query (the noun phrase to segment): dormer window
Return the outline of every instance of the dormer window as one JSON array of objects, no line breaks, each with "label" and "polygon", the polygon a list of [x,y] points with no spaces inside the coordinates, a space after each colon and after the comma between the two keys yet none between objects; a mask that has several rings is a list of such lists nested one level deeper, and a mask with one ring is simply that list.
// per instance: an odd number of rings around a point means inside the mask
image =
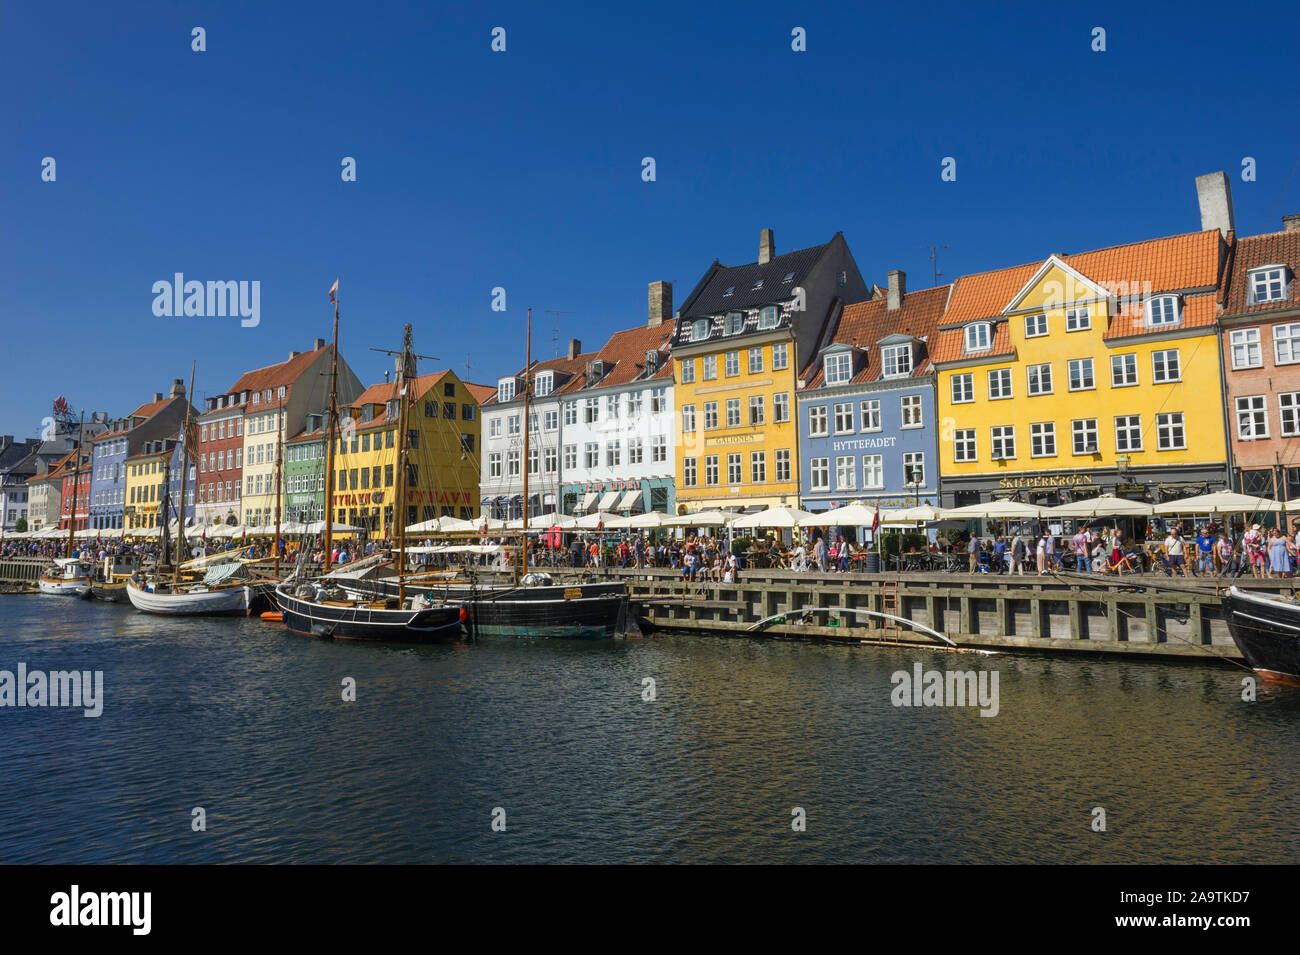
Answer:
[{"label": "dormer window", "polygon": [[760,329],[769,329],[777,326],[779,318],[779,310],[777,306],[766,306],[760,311],[759,326]]},{"label": "dormer window", "polygon": [[1283,265],[1270,265],[1250,270],[1248,274],[1249,291],[1248,298],[1248,305],[1256,305],[1274,301],[1286,300],[1289,296],[1287,268]]},{"label": "dormer window", "polygon": [[727,314],[725,321],[726,335],[732,335],[737,334],[742,331],[744,323],[744,315],[740,312],[732,312]]},{"label": "dormer window", "polygon": [[516,383],[514,378],[499,379],[498,388],[498,402],[508,402],[513,400],[515,396]]},{"label": "dormer window", "polygon": [[735,290],[735,286],[729,286],[723,294],[723,297],[729,297],[733,295]]},{"label": "dormer window", "polygon": [[824,356],[824,377],[827,385],[836,385],[846,383],[852,378],[852,360],[851,353],[845,351]]},{"label": "dormer window", "polygon": [[554,373],[549,371],[538,374],[535,379],[535,394],[539,397],[548,395],[554,390]]},{"label": "dormer window", "polygon": [[700,341],[705,339],[709,336],[711,324],[711,320],[707,318],[701,318],[695,320],[692,326],[691,340],[696,341]]},{"label": "dormer window", "polygon": [[793,279],[794,275],[793,271],[786,273],[782,280],[782,284],[786,284],[790,283]]},{"label": "dormer window", "polygon": [[991,325],[986,322],[978,322],[965,326],[964,333],[965,351],[969,353],[989,350],[992,346]]},{"label": "dormer window", "polygon": [[588,362],[587,371],[587,387],[593,387],[605,376],[605,366],[603,360],[596,359]]},{"label": "dormer window", "polygon": [[1181,321],[1181,310],[1178,295],[1166,295],[1153,298],[1146,302],[1146,316],[1148,327],[1158,327],[1176,325]]},{"label": "dormer window", "polygon": [[645,359],[644,364],[646,375],[651,376],[657,372],[658,368],[658,352],[655,350],[647,350],[645,353]]},{"label": "dormer window", "polygon": [[908,343],[885,346],[881,348],[882,374],[884,378],[902,377],[910,374],[913,366],[912,355],[912,345]]},{"label": "dormer window", "polygon": [[762,289],[764,284],[764,280],[760,278],[753,285],[751,291],[757,291]]}]

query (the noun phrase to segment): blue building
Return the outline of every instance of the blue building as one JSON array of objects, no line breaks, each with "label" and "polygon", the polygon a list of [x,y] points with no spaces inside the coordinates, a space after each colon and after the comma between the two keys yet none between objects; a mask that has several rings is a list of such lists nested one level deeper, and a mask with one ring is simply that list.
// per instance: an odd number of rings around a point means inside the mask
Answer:
[{"label": "blue building", "polygon": [[170,394],[155,393],[152,401],[143,405],[127,416],[107,423],[107,429],[94,438],[90,495],[90,528],[109,530],[121,530],[129,526],[126,516],[126,462],[128,458],[143,453],[147,442],[177,437],[185,419],[187,406],[184,384],[180,379],[174,379]]},{"label": "blue building", "polygon": [[889,289],[875,288],[872,299],[844,307],[837,318],[833,318],[820,346],[801,374],[797,400],[800,434],[800,507],[815,513],[856,501],[884,510],[938,502],[938,441],[941,424],[935,420],[935,375],[927,350],[945,306],[950,285],[907,294],[904,272],[889,272]]}]

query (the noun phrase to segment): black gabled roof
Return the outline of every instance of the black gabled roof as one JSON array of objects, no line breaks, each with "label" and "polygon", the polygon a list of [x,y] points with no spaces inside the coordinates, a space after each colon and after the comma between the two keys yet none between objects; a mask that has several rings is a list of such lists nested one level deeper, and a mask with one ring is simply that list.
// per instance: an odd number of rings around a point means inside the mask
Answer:
[{"label": "black gabled roof", "polygon": [[[761,306],[790,298],[794,287],[800,285],[834,241],[830,243],[791,252],[775,257],[766,263],[755,263],[732,267],[724,266],[716,260],[679,309],[681,318],[716,315],[730,311]],[[755,291],[753,285],[762,278],[764,284]],[[782,281],[790,272],[794,273],[790,281]],[[735,288],[731,295],[725,295],[728,288]]]}]

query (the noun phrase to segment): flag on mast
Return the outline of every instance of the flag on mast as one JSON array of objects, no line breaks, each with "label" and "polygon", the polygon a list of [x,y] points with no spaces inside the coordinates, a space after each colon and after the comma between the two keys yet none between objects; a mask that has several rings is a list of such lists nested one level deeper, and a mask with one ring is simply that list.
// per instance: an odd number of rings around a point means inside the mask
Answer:
[{"label": "flag on mast", "polygon": [[338,289],[339,281],[337,278],[329,290],[330,302],[332,304],[337,304],[336,301],[335,294]]},{"label": "flag on mast", "polygon": [[872,529],[873,536],[878,531],[880,524],[879,507],[879,503],[877,502],[873,516]]}]

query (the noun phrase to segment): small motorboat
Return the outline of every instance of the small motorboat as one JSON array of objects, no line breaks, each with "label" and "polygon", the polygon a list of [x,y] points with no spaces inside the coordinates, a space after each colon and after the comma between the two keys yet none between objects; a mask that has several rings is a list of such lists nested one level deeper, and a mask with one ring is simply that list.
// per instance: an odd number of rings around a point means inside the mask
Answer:
[{"label": "small motorboat", "polygon": [[48,569],[38,577],[38,588],[41,594],[56,596],[66,596],[89,597],[91,593],[91,565],[77,558],[55,558],[55,566]]}]

